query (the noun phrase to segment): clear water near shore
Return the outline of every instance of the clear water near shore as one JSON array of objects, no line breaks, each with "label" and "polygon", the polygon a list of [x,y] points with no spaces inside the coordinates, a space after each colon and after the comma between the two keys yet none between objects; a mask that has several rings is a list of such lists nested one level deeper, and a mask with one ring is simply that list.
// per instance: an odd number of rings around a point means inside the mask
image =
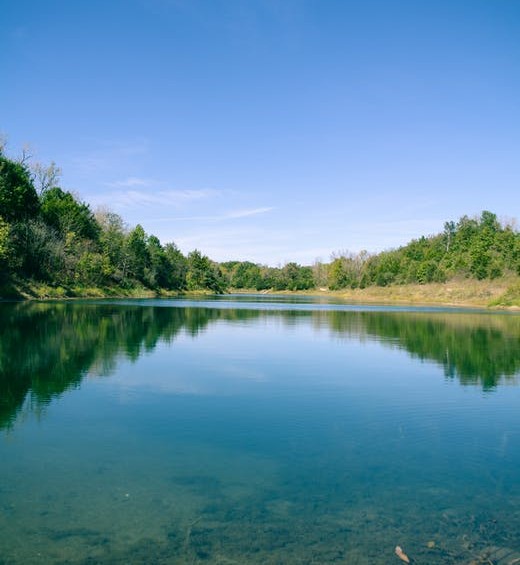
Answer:
[{"label": "clear water near shore", "polygon": [[248,296],[222,300],[159,300],[24,304],[0,303],[0,563],[254,563],[271,564],[335,563],[386,564],[394,560],[393,549],[399,544],[419,564],[469,563],[490,546],[520,549],[520,316],[459,310],[352,306],[303,299]]}]

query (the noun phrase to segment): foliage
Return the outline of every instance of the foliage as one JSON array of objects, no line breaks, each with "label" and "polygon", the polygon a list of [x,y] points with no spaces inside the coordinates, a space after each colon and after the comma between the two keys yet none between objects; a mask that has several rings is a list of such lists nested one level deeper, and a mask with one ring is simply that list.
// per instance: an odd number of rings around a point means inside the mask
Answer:
[{"label": "foliage", "polygon": [[188,261],[174,243],[167,243],[164,248],[164,254],[168,265],[168,269],[166,274],[167,278],[167,283],[164,287],[170,289],[184,290],[187,286]]},{"label": "foliage", "polygon": [[262,290],[262,272],[260,266],[249,261],[244,261],[242,262],[236,261],[220,264],[223,270],[227,279],[228,285],[236,289],[253,289]]},{"label": "foliage", "polygon": [[8,258],[9,241],[10,227],[8,223],[0,216],[0,264]]},{"label": "foliage", "polygon": [[104,274],[118,284],[126,280],[128,259],[125,249],[126,230],[122,218],[117,214],[107,211],[99,211],[96,215],[96,220],[100,227],[101,231],[99,240],[102,254],[106,258],[107,268]]},{"label": "foliage", "polygon": [[97,241],[100,233],[100,227],[88,205],[77,201],[75,197],[69,192],[64,192],[60,187],[53,187],[43,192],[41,199],[41,212],[43,220],[50,226],[63,236],[72,233],[76,237],[89,239]]},{"label": "foliage", "polygon": [[148,249],[147,235],[141,225],[138,224],[128,235],[125,242],[125,247],[126,255],[128,258],[128,269],[131,277],[141,282],[144,282],[144,277],[145,269],[150,260]]},{"label": "foliage", "polygon": [[333,257],[332,261],[328,268],[328,274],[327,279],[329,288],[335,290],[348,287],[352,288],[356,288],[363,285],[362,279],[363,273],[363,268],[368,258],[368,254],[365,250],[358,254],[348,253],[339,254]]},{"label": "foliage", "polygon": [[327,282],[330,289],[364,287],[372,285],[385,286],[396,284],[424,284],[434,282],[443,282],[457,276],[479,279],[493,279],[508,274],[520,274],[520,235],[511,224],[501,225],[495,214],[485,210],[478,219],[464,216],[457,222],[445,222],[444,233],[413,240],[405,246],[370,256],[346,254],[334,258],[329,265]]},{"label": "foliage", "polygon": [[203,255],[197,249],[188,254],[188,269],[186,279],[188,290],[200,290],[207,289],[217,293],[222,293],[225,289],[225,281],[221,271],[217,264],[211,261],[207,256]]},{"label": "foliage", "polygon": [[0,216],[5,220],[9,222],[21,221],[29,218],[33,218],[39,213],[39,202],[37,194],[32,182],[30,173],[26,166],[22,164],[9,159],[0,152]]},{"label": "foliage", "polygon": [[241,262],[235,261],[220,264],[228,286],[235,289],[254,289],[259,291],[264,289],[285,290],[290,290],[294,291],[310,289],[316,287],[315,283],[313,271],[312,267],[303,267],[296,263],[292,262],[288,263],[282,267],[267,267],[247,261]]},{"label": "foliage", "polygon": [[471,218],[464,216],[457,221],[446,222],[442,233],[416,239],[404,246],[376,254],[343,252],[334,254],[328,264],[317,261],[312,267],[289,262],[282,266],[271,267],[247,261],[232,261],[219,264],[195,249],[185,257],[173,242],[163,245],[156,236],[147,234],[141,224],[129,230],[119,215],[106,210],[93,213],[88,204],[58,186],[60,171],[53,162],[48,168],[38,164],[29,169],[25,162],[13,161],[0,152],[0,264],[2,279],[7,285],[12,277],[30,279],[54,286],[114,287],[129,289],[142,287],[154,290],[207,290],[220,293],[230,289],[282,290],[299,291],[322,287],[338,290],[348,288],[441,282],[454,278],[492,279],[513,274],[520,275],[520,234],[512,223],[502,224],[492,212],[483,211],[480,217]]},{"label": "foliage", "polygon": [[15,222],[10,231],[10,255],[9,266],[11,270],[25,277],[31,277],[44,281],[52,281],[60,278],[63,274],[66,262],[65,242],[59,238],[55,230],[40,219],[31,219],[24,222]]}]

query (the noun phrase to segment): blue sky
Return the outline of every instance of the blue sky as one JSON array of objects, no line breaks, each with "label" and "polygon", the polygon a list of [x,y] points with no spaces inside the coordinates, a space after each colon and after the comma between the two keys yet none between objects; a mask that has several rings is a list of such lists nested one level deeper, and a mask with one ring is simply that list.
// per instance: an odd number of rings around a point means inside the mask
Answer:
[{"label": "blue sky", "polygon": [[55,161],[63,170],[62,185],[92,205],[116,210],[131,227],[138,223],[165,242],[173,241],[185,252],[198,248],[215,260],[246,259],[273,265],[293,260],[306,265],[340,250],[377,251],[405,244],[412,238],[441,231],[444,221],[491,210],[501,218],[520,218],[520,0],[368,0],[360,1],[312,0],[3,0],[0,21],[0,129],[8,138],[8,153],[15,156],[26,142],[38,162]]}]

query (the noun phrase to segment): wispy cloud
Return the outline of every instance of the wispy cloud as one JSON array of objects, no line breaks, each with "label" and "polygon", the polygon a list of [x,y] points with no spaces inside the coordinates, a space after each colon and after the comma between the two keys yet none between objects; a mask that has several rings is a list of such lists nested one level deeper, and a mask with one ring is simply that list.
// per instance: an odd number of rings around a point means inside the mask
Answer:
[{"label": "wispy cloud", "polygon": [[273,210],[273,207],[259,207],[259,208],[240,210],[233,211],[223,216],[223,219],[234,219],[241,218],[263,214],[272,210]]},{"label": "wispy cloud", "polygon": [[172,217],[154,218],[153,221],[158,222],[185,221],[194,222],[194,221],[209,222],[218,222],[228,220],[239,219],[258,215],[266,213],[274,209],[274,207],[257,207],[259,208],[237,210],[225,212],[221,214],[213,215],[200,215],[188,216]]},{"label": "wispy cloud", "polygon": [[121,180],[106,183],[108,187],[119,188],[125,188],[139,186],[149,186],[153,182],[149,179],[142,178],[136,177],[128,177],[127,179]]},{"label": "wispy cloud", "polygon": [[159,206],[163,207],[168,206],[178,207],[187,203],[213,198],[222,194],[222,191],[215,189],[156,190],[153,188],[153,182],[148,180],[134,177],[131,177],[122,181],[116,181],[110,184],[113,187],[150,187],[149,191],[131,189],[116,191],[99,195],[95,199],[97,204],[108,204],[117,208],[131,208],[147,206],[148,207]]}]

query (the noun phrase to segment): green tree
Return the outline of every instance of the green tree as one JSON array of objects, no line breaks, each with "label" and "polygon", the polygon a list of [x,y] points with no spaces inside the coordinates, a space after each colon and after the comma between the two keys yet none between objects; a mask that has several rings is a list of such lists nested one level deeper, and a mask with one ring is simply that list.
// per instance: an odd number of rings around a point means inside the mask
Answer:
[{"label": "green tree", "polygon": [[210,262],[208,257],[203,255],[199,250],[196,249],[188,254],[187,288],[190,290],[198,290],[206,288],[205,281],[206,283],[206,276],[210,268]]},{"label": "green tree", "polygon": [[164,248],[164,253],[168,263],[168,281],[167,288],[175,290],[184,290],[187,286],[188,261],[174,243],[167,243]]},{"label": "green tree", "polygon": [[65,244],[53,228],[49,226],[39,219],[32,219],[27,221],[14,223],[11,230],[11,264],[13,271],[20,273],[24,276],[51,282],[59,279],[64,274],[66,255]]},{"label": "green tree", "polygon": [[367,279],[373,284],[380,286],[386,286],[395,282],[401,266],[401,251],[397,250],[383,251],[379,254],[370,257],[367,262]]},{"label": "green tree", "polygon": [[162,246],[159,239],[155,235],[150,235],[147,240],[148,265],[145,268],[145,283],[151,288],[169,288],[169,271],[170,267],[168,259]]},{"label": "green tree", "polygon": [[10,228],[9,224],[0,217],[0,262],[6,259],[8,254],[9,238]]},{"label": "green tree", "polygon": [[314,275],[312,267],[308,266],[299,266],[299,269],[297,279],[297,290],[307,290],[317,287],[314,279]]},{"label": "green tree", "polygon": [[231,272],[230,285],[235,288],[240,289],[257,289],[261,284],[261,270],[258,265],[248,261],[236,262]]},{"label": "green tree", "polygon": [[74,282],[82,284],[93,285],[103,285],[109,282],[112,272],[108,257],[107,256],[95,251],[84,250],[76,261],[74,272]]},{"label": "green tree", "polygon": [[112,278],[116,282],[125,284],[127,278],[129,257],[126,249],[125,242],[127,233],[123,220],[118,214],[106,210],[97,212],[96,219],[101,229],[99,241],[102,253],[107,260],[104,263],[106,267],[106,275]]},{"label": "green tree", "polygon": [[284,285],[285,289],[292,290],[300,290],[299,285],[299,273],[300,267],[297,263],[293,262],[288,262],[282,269],[282,277],[284,281]]},{"label": "green tree", "polygon": [[32,182],[30,173],[26,166],[20,163],[10,160],[0,153],[0,216],[6,221],[10,223],[36,217],[39,211],[39,202],[37,194]]},{"label": "green tree", "polygon": [[142,226],[139,223],[128,235],[125,246],[128,253],[128,271],[133,278],[141,282],[145,282],[145,269],[149,263],[150,258],[148,248],[147,236]]},{"label": "green tree", "polygon": [[327,285],[330,289],[335,290],[346,288],[349,284],[349,279],[345,262],[345,258],[341,257],[336,257],[330,264],[328,269],[327,278]]},{"label": "green tree", "polygon": [[94,215],[89,208],[88,204],[77,201],[75,197],[70,192],[66,192],[58,187],[52,187],[44,192],[41,199],[41,210],[44,221],[49,225],[53,227],[64,237],[69,233],[71,233],[78,237],[98,241],[100,233],[100,227]]},{"label": "green tree", "polygon": [[204,255],[197,249],[188,254],[188,269],[186,277],[187,287],[190,290],[201,290],[206,289],[214,292],[221,293],[225,290],[225,282],[221,272],[216,264],[210,261],[208,257]]}]

